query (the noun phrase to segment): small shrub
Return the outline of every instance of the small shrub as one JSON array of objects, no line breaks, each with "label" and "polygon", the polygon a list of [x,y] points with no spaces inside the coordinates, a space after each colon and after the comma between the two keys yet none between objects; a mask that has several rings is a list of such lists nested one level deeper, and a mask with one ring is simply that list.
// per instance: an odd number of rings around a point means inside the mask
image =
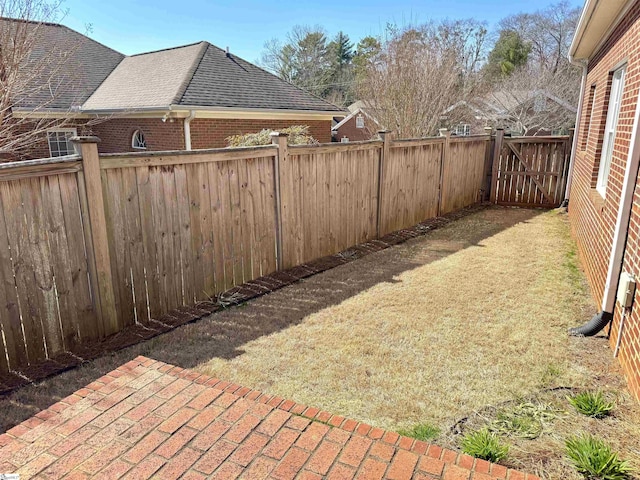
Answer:
[{"label": "small shrub", "polygon": [[569,402],[578,412],[590,417],[601,418],[605,417],[610,414],[614,407],[614,404],[605,400],[602,392],[590,392],[588,391],[579,393],[573,396],[568,396],[567,399]]},{"label": "small shrub", "polygon": [[[264,129],[256,133],[250,133],[238,135],[233,135],[226,138],[228,147],[247,147],[264,145],[268,145],[272,143],[270,134],[274,129]],[[304,125],[297,125],[278,130],[279,132],[288,134],[287,143],[290,145],[309,145],[318,144],[317,140],[312,137],[309,132],[309,127]]]},{"label": "small shrub", "polygon": [[497,462],[506,457],[509,450],[509,446],[501,442],[495,434],[486,427],[479,430],[466,434],[462,441],[462,449],[464,453],[482,459],[493,462]]},{"label": "small shrub", "polygon": [[610,447],[603,441],[588,435],[571,437],[565,441],[566,449],[566,454],[572,462],[578,471],[590,479],[609,480],[621,480],[629,478],[632,470],[626,461],[619,460],[617,452],[612,452]]},{"label": "small shrub", "polygon": [[398,431],[399,434],[405,436],[413,438],[424,441],[432,440],[436,438],[440,434],[440,430],[436,427],[427,423],[417,424],[408,429],[402,429]]}]

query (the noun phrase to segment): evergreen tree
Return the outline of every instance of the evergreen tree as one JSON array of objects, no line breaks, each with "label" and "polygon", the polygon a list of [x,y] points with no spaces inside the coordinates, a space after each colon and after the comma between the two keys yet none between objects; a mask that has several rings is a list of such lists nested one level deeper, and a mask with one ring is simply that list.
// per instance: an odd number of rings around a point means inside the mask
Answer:
[{"label": "evergreen tree", "polygon": [[515,70],[527,64],[528,57],[531,50],[531,45],[526,44],[518,32],[511,30],[503,30],[488,57],[488,61],[486,67],[490,76],[495,77],[507,77],[512,74]]}]

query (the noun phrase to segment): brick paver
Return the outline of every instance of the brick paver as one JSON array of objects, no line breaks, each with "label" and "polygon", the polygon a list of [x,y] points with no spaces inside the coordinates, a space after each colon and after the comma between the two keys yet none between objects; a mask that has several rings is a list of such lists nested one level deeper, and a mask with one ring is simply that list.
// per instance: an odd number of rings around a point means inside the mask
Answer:
[{"label": "brick paver", "polygon": [[529,475],[377,428],[288,400],[254,391],[241,386],[143,357],[138,357],[0,436],[0,473],[19,473],[21,479],[30,478],[177,478],[332,479],[476,479],[539,480],[537,476]]}]

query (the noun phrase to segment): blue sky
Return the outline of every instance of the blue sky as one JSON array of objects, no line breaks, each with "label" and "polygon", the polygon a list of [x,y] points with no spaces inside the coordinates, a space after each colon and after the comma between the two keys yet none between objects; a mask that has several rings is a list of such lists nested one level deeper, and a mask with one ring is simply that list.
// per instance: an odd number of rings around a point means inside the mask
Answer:
[{"label": "blue sky", "polygon": [[[368,34],[379,35],[388,21],[403,24],[450,18],[472,18],[488,22],[490,27],[509,14],[540,9],[555,2],[551,0],[392,0],[338,0],[328,1],[278,0],[270,2],[255,0],[228,1],[184,0],[66,0],[62,6],[70,11],[61,22],[81,32],[91,23],[90,37],[125,54],[133,54],[206,40],[222,48],[229,46],[232,52],[249,61],[258,60],[265,41],[275,37],[283,38],[294,25],[322,25],[331,36],[342,29],[355,41]],[[582,6],[583,0],[570,0],[571,5]]]}]

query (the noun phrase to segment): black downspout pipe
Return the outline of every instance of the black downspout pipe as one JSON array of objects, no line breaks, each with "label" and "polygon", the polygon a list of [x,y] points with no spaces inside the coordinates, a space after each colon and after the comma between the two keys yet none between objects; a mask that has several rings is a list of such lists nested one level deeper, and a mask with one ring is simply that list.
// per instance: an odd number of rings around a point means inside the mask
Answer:
[{"label": "black downspout pipe", "polygon": [[591,320],[582,326],[569,329],[569,335],[574,336],[594,336],[606,327],[610,323],[613,318],[613,313],[603,311],[593,316]]}]

